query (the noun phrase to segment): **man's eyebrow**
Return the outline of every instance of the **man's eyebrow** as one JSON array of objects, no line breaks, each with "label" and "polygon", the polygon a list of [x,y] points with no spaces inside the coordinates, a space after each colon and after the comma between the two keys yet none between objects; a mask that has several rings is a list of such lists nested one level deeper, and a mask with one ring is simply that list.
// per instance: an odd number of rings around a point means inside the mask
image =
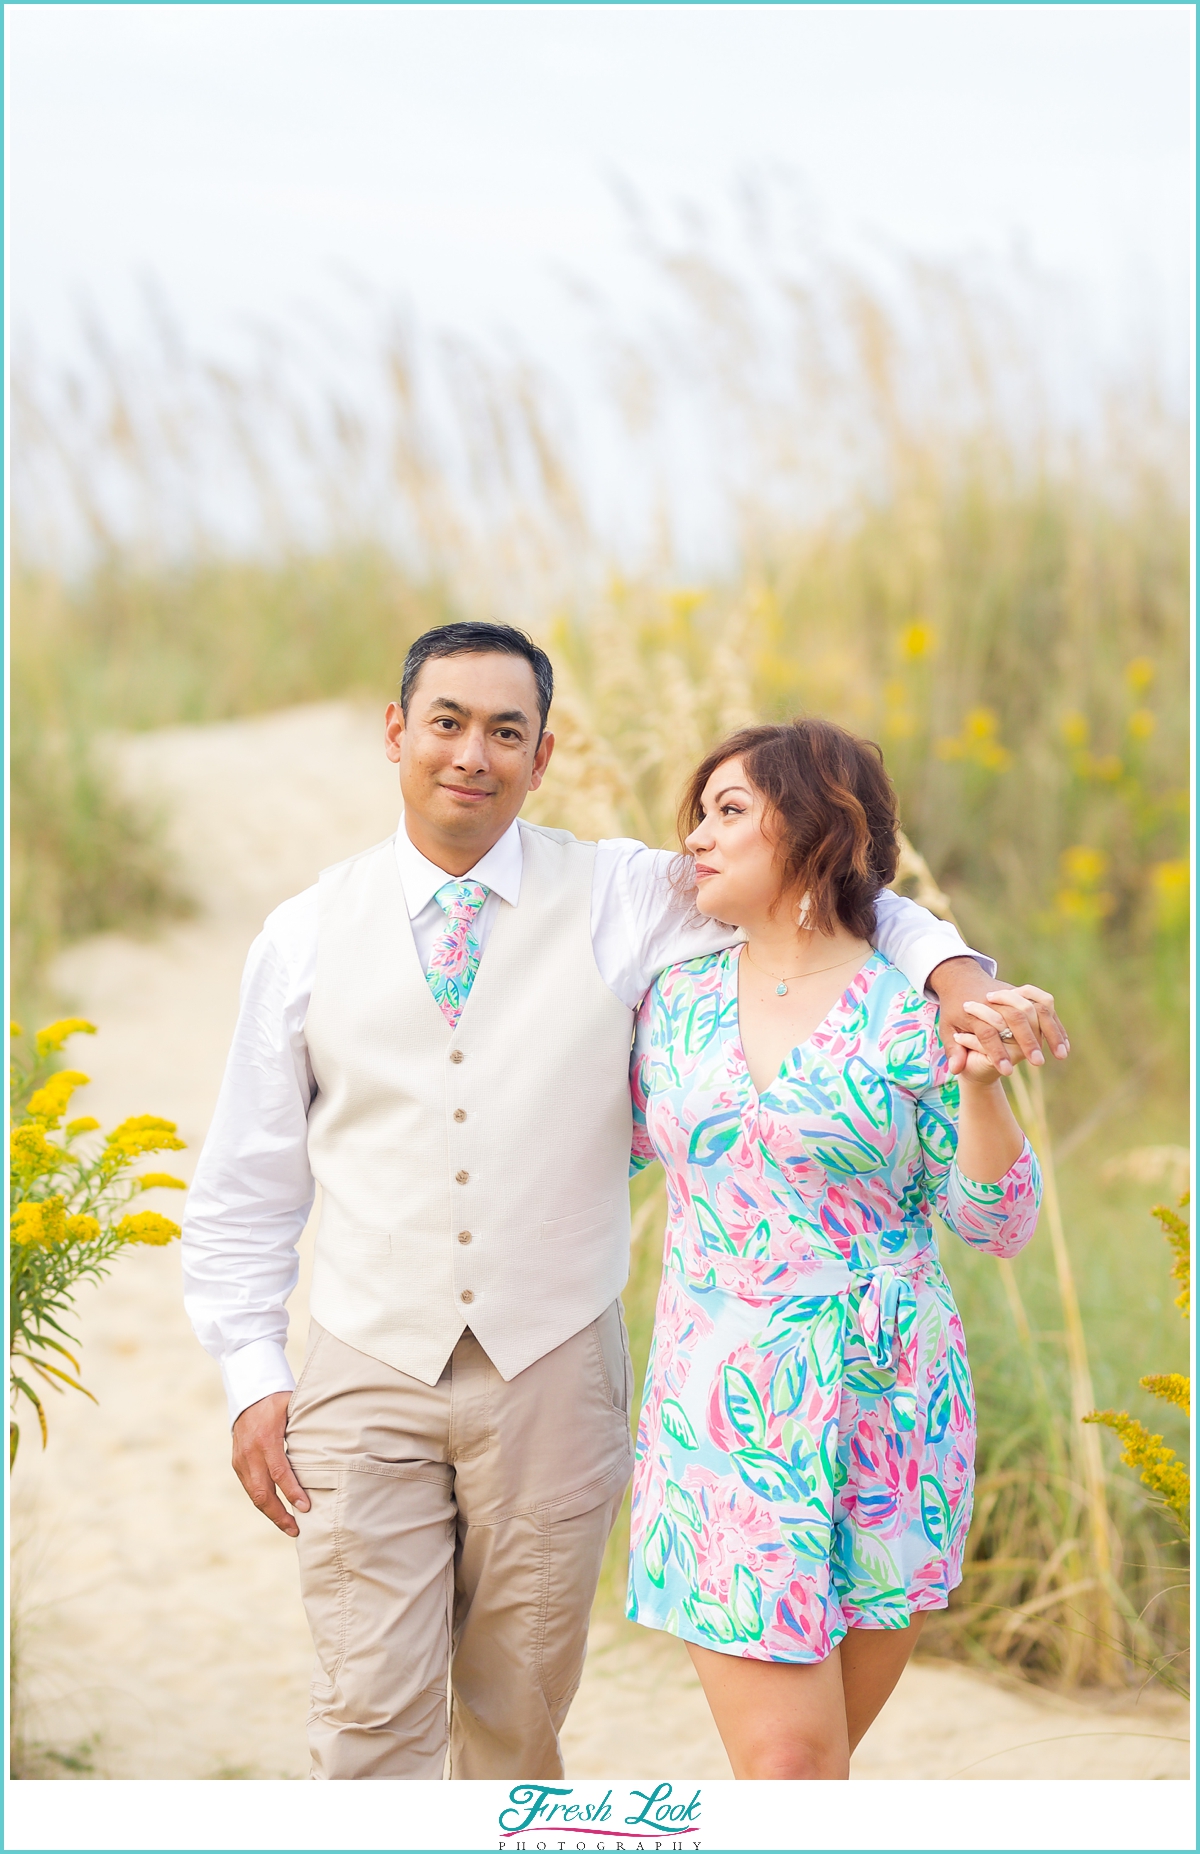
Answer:
[{"label": "man's eyebrow", "polygon": [[[439,709],[448,710],[468,720],[471,715],[471,710],[452,698],[443,696],[432,698],[429,705],[429,713]],[[489,725],[508,724],[515,723],[529,726],[529,716],[522,710],[516,708],[496,713],[488,717]]]}]

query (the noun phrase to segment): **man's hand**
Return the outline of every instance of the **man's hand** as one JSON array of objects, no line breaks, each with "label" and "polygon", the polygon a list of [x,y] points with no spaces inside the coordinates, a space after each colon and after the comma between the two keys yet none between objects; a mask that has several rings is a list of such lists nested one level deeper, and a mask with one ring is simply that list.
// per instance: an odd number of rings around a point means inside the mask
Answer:
[{"label": "man's hand", "polygon": [[[928,984],[938,997],[940,1034],[949,1054],[950,1073],[961,1074],[971,1049],[983,1055],[1002,1076],[1013,1072],[1013,1056],[1027,1058],[1035,1066],[1043,1065],[1042,1038],[1060,1061],[1069,1055],[1069,1039],[1055,1012],[1052,995],[1033,986],[1011,988],[996,980],[989,981],[977,961],[966,955],[941,962],[929,976]],[[953,1040],[957,1034],[971,1039],[968,1045]],[[999,1033],[1006,1028],[1012,1031],[1011,1043]]]},{"label": "man's hand", "polygon": [[261,1399],[241,1412],[233,1427],[233,1468],[254,1505],[282,1531],[293,1538],[299,1535],[299,1527],[278,1496],[276,1488],[297,1511],[306,1512],[311,1508],[309,1498],[296,1479],[285,1451],[284,1438],[291,1392],[278,1392]]}]

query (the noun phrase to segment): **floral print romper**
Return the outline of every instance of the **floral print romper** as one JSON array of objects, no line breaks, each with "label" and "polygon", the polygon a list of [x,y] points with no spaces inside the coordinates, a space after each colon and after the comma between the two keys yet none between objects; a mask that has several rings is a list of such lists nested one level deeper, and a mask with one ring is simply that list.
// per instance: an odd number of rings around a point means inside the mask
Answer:
[{"label": "floral print romper", "polygon": [[739,947],[668,968],[647,994],[638,1016],[632,1059],[635,1170],[659,1158],[667,1175],[668,1213],[663,1277],[638,1438],[633,1495],[628,1615],[708,1648],[755,1659],[821,1661],[850,1627],[904,1628],[915,1611],[943,1608],[958,1581],[972,1506],[975,1413],[962,1327],[931,1228],[932,1208],[967,1244],[997,1256],[1014,1256],[1034,1233],[1041,1193],[1039,1169],[1028,1143],[1009,1172],[994,1184],[967,1181],[955,1166],[957,1088],[936,1030],[936,1010],[876,951],[811,1037],[785,1060],[767,1092],[757,1095],[740,1044],[737,1000]]}]

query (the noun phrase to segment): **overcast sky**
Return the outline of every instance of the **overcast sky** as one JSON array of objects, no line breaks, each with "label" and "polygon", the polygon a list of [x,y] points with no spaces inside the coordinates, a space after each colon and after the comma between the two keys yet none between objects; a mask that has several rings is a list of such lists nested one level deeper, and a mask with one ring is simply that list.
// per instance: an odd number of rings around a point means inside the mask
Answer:
[{"label": "overcast sky", "polygon": [[14,5],[6,7],[10,310],[51,349],[69,343],[73,302],[86,295],[117,327],[136,327],[136,278],[155,276],[192,334],[208,346],[228,339],[243,314],[285,317],[302,301],[335,300],[347,270],[432,320],[478,331],[505,324],[551,340],[563,307],[562,268],[591,277],[619,301],[637,286],[612,178],[627,180],[652,207],[726,200],[739,175],[780,167],[800,178],[826,237],[843,246],[879,238],[926,254],[1003,253],[1016,243],[1046,269],[1073,282],[1105,344],[1152,325],[1177,358],[1186,351],[1192,226],[1191,88],[1193,11],[1189,5],[846,6]]}]

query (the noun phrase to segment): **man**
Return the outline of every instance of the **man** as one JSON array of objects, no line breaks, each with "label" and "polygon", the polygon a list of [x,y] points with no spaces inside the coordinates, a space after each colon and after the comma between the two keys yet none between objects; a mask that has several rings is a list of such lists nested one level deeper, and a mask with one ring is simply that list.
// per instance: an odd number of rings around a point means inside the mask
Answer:
[{"label": "man", "polygon": [[[309,1726],[314,1778],[441,1778],[480,1778],[556,1779],[563,1772],[557,1736],[582,1670],[588,1618],[604,1549],[629,1474],[632,1377],[619,1297],[628,1269],[629,1052],[634,1008],[665,965],[730,943],[733,934],[681,908],[668,883],[670,856],[622,839],[594,845],[517,821],[550,762],[551,663],[524,635],[503,625],[451,624],[423,635],[406,656],[400,702],[387,708],[386,751],[399,768],[404,813],[395,838],[335,868],[272,915],[249,955],[230,1063],[190,1196],[184,1232],[186,1303],[201,1341],[221,1361],[233,1424],[234,1466],[255,1506],[298,1543],[302,1590],[317,1653]],[[1001,1004],[985,1022],[962,1007],[982,989],[980,965],[950,926],[888,893],[879,896],[877,942],[917,986],[937,992],[944,1025],[974,1032],[1000,1068],[1012,1037],[1042,1060],[1024,1013]],[[298,1242],[317,1181],[322,1187],[307,1359],[295,1389],[283,1352]],[[1039,1027],[1061,1056],[1067,1042],[1047,998]]]}]

